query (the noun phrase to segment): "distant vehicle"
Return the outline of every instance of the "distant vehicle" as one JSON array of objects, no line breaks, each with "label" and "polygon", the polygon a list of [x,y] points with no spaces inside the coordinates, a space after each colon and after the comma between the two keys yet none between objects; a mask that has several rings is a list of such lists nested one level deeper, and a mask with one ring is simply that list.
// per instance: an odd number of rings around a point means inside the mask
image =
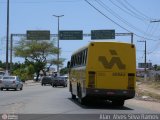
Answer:
[{"label": "distant vehicle", "polygon": [[52,85],[52,77],[50,76],[44,76],[41,81],[41,84],[42,86],[48,84],[48,85]]},{"label": "distant vehicle", "polygon": [[88,45],[81,48],[73,53],[71,57],[71,61],[68,62],[69,74],[69,89],[71,93],[72,97],[72,99],[74,99],[78,96],[78,101],[82,104],[87,104],[88,101],[97,99],[102,100],[106,100],[110,101],[113,105],[118,106],[123,106],[126,99],[130,99],[134,97],[135,95],[135,91],[136,69],[136,60],[135,47],[133,44],[116,42],[92,42],[88,44]]},{"label": "distant vehicle", "polygon": [[6,90],[10,89],[19,90],[17,89],[23,90],[23,83],[19,78],[18,76],[3,76],[1,80],[0,81],[0,88],[1,90],[6,89]]},{"label": "distant vehicle", "polygon": [[5,72],[4,71],[0,71],[0,76],[4,76],[5,74]]},{"label": "distant vehicle", "polygon": [[[38,79],[39,82],[41,80],[41,76],[39,76]],[[36,81],[37,76],[34,76],[34,81]]]},{"label": "distant vehicle", "polygon": [[52,86],[52,87],[63,86],[63,87],[67,87],[67,78],[63,76],[59,76],[54,78],[53,77]]},{"label": "distant vehicle", "polygon": [[0,80],[2,80],[3,76],[0,75]]}]

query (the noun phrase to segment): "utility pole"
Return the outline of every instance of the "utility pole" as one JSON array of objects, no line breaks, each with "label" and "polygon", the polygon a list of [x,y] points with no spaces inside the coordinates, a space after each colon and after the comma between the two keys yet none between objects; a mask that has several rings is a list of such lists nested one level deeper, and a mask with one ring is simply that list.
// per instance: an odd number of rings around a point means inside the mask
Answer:
[{"label": "utility pole", "polygon": [[145,50],[144,55],[145,53],[145,62],[144,60],[145,64],[145,74],[146,72],[146,66],[147,68],[146,59],[146,40],[144,41],[145,43]]},{"label": "utility pole", "polygon": [[[53,16],[58,18],[58,32],[57,30],[58,34],[58,35],[57,39],[58,37],[57,41],[57,46],[59,51],[59,18],[65,16],[63,15],[58,15],[60,16],[56,15],[53,15]],[[57,75],[59,75],[59,53],[58,51],[57,58],[58,63],[57,66]]]},{"label": "utility pole", "polygon": [[145,56],[144,62],[145,66],[144,65],[145,69],[145,73],[144,77],[146,81],[147,74],[146,67],[147,69],[146,56],[146,40],[142,40],[144,41],[137,41],[140,42],[144,42],[145,44],[145,48],[144,52]]},{"label": "utility pole", "polygon": [[8,50],[9,36],[9,0],[7,0],[7,28],[6,41],[6,74],[8,74]]}]

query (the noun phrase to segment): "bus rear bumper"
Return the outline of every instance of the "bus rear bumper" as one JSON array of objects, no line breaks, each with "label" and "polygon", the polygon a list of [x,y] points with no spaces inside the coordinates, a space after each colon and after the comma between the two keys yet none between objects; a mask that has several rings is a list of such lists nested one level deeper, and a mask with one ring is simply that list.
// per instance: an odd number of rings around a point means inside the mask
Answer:
[{"label": "bus rear bumper", "polygon": [[135,90],[118,90],[104,89],[95,89],[87,88],[86,91],[86,97],[90,98],[94,98],[107,99],[111,100],[118,99],[122,99],[124,100],[134,98],[135,94]]}]

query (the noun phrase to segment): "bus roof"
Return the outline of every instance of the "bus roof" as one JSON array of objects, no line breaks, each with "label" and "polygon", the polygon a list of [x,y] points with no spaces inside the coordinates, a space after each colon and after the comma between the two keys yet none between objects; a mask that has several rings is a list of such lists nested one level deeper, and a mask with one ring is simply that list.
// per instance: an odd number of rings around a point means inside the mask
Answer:
[{"label": "bus roof", "polygon": [[85,48],[89,48],[87,47],[92,43],[103,43],[101,42],[106,43],[121,43],[126,44],[130,44],[132,43],[128,43],[117,41],[112,41],[114,40],[110,41],[92,41],[86,45],[80,48],[74,52],[73,51],[72,55],[76,54],[81,51],[87,49]]}]

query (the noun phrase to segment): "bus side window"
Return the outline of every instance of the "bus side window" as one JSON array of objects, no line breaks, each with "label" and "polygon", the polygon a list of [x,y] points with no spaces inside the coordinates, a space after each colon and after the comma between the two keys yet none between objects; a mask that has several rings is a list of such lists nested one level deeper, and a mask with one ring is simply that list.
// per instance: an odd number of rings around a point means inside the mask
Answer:
[{"label": "bus side window", "polygon": [[82,52],[80,52],[80,65],[82,65]]},{"label": "bus side window", "polygon": [[85,49],[83,52],[83,65],[85,65]]},{"label": "bus side window", "polygon": [[72,56],[71,61],[71,67],[72,67],[76,66],[73,64],[75,64],[74,57],[75,56]]},{"label": "bus side window", "polygon": [[87,58],[87,49],[85,49],[85,55],[84,64],[86,64]]},{"label": "bus side window", "polygon": [[73,55],[71,58],[70,67],[73,67]]},{"label": "bus side window", "polygon": [[78,64],[78,55],[75,55],[75,66],[79,65]]},{"label": "bus side window", "polygon": [[80,53],[77,54],[78,60],[78,65],[80,65]]},{"label": "bus side window", "polygon": [[72,66],[71,67],[71,63],[72,62],[68,61],[67,66],[67,68],[71,68]]},{"label": "bus side window", "polygon": [[84,65],[84,51],[82,51],[82,60],[81,65]]},{"label": "bus side window", "polygon": [[76,58],[77,57],[73,56],[73,66],[77,65],[76,64]]}]

